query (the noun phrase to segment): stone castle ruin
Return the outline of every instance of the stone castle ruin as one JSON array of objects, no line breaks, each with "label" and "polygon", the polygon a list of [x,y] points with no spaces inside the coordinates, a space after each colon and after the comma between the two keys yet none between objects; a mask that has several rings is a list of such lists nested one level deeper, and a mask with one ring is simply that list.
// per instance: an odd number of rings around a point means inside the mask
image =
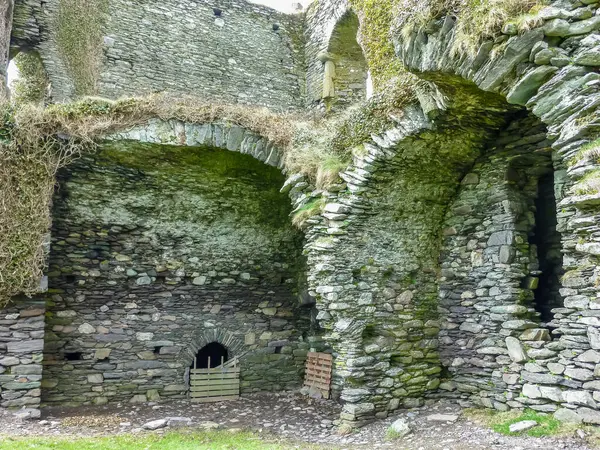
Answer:
[{"label": "stone castle ruin", "polygon": [[[4,80],[10,59],[16,61],[23,76],[13,94],[25,105],[8,107],[0,132],[0,182],[3,212],[0,222],[0,374],[0,407],[36,413],[43,405],[81,405],[183,399],[189,396],[189,369],[197,358],[239,359],[242,393],[298,389],[302,384],[307,351],[324,351],[333,354],[332,398],[344,405],[340,419],[353,427],[438,397],[499,410],[532,408],[568,422],[600,424],[600,85],[600,14],[597,0],[525,1],[484,29],[469,28],[483,20],[462,3],[433,0],[317,0],[303,13],[288,15],[241,0],[93,0],[10,0],[0,6],[0,69]],[[36,215],[28,213],[30,191],[45,202]],[[33,267],[30,278],[16,280],[23,267]]]}]

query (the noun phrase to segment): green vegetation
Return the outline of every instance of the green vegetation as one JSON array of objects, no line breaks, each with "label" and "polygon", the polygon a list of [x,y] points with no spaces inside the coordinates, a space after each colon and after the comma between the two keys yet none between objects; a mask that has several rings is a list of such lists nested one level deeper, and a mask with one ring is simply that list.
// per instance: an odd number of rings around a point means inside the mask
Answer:
[{"label": "green vegetation", "polygon": [[56,27],[56,38],[59,51],[74,82],[76,94],[80,96],[87,95],[94,95],[97,91],[97,84],[100,74],[102,59],[103,34],[102,29],[108,13],[109,0],[59,0],[58,15]]},{"label": "green vegetation", "polygon": [[325,200],[322,198],[314,199],[310,201],[305,205],[293,213],[292,223],[297,227],[301,229],[305,226],[307,220],[314,216],[319,214],[322,212],[325,205]]},{"label": "green vegetation", "polygon": [[215,432],[173,432],[162,435],[158,434],[126,435],[107,437],[79,438],[45,437],[19,438],[3,437],[0,441],[0,450],[13,450],[17,448],[24,450],[30,449],[43,450],[111,450],[115,449],[126,450],[228,450],[236,449],[251,450],[260,450],[315,449],[326,449],[322,447],[304,443],[300,445],[283,441],[275,437],[263,436],[248,432],[217,431]]},{"label": "green vegetation", "polygon": [[401,76],[405,73],[401,63],[395,56],[394,47],[391,38],[391,34],[395,12],[401,0],[350,0],[350,4],[358,13],[361,23],[360,31],[362,44],[366,54],[366,58],[370,69],[375,89],[379,90],[395,77]]},{"label": "green vegetation", "polygon": [[[479,424],[490,428],[499,433],[506,435],[525,435],[534,437],[553,436],[564,436],[571,435],[578,428],[586,428],[586,434],[591,435],[592,440],[596,439],[599,435],[595,427],[585,427],[561,422],[555,419],[551,414],[541,413],[530,409],[523,411],[514,410],[507,412],[500,412],[488,409],[469,409],[464,412],[468,418]],[[524,420],[532,420],[538,422],[537,426],[519,433],[511,433],[509,429],[510,425]]]},{"label": "green vegetation", "polygon": [[583,161],[593,162],[597,163],[600,162],[600,138],[593,141],[581,147],[581,148],[573,158],[568,162],[571,166]]},{"label": "green vegetation", "polygon": [[546,4],[547,0],[401,0],[398,9],[398,17],[395,25],[406,38],[413,30],[423,28],[445,15],[451,14],[458,18],[453,50],[457,54],[464,52],[475,54],[482,42],[487,39],[493,39],[501,32],[504,25],[510,23],[516,25],[518,31],[523,31],[534,27],[542,23],[535,13]]},{"label": "green vegetation", "polygon": [[22,50],[14,59],[16,65],[20,73],[19,79],[14,82],[13,89],[13,100],[17,103],[40,103],[45,99],[47,90],[49,83],[42,61],[38,53],[33,51],[27,52]]},{"label": "green vegetation", "polygon": [[592,171],[587,174],[578,182],[577,182],[573,188],[575,193],[579,195],[591,195],[600,193],[600,168]]}]

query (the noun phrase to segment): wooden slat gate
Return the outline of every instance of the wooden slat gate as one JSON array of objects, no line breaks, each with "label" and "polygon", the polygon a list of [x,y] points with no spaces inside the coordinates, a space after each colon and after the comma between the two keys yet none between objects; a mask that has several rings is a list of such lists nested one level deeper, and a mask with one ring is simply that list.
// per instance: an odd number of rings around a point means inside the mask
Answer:
[{"label": "wooden slat gate", "polygon": [[318,389],[327,400],[330,396],[330,390],[333,359],[331,354],[313,352],[309,352],[307,355],[305,380],[304,385],[310,388]]},{"label": "wooden slat gate", "polygon": [[[233,359],[214,368],[204,369],[196,369],[196,361],[194,361],[194,369],[190,369],[190,392],[192,402],[204,403],[221,401],[234,400],[239,398],[240,390],[240,369],[237,359]],[[210,368],[210,357],[207,364]]]}]

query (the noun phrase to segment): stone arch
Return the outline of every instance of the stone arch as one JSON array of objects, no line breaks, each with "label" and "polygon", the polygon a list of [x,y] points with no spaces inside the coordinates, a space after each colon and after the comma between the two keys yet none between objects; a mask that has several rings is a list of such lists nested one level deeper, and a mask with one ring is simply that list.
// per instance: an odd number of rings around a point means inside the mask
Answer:
[{"label": "stone arch", "polygon": [[51,90],[50,81],[47,74],[44,63],[38,51],[30,49],[20,49],[12,52],[8,66],[9,70],[12,69],[18,71],[19,77],[14,81],[12,86],[8,85],[12,97],[21,102],[40,104],[47,100]]},{"label": "stone arch", "polygon": [[330,41],[337,23],[347,14],[352,11],[348,0],[337,0],[330,2],[313,2],[307,11],[307,41],[305,49],[306,53],[307,71],[307,95],[310,102],[316,103],[321,101],[323,92],[323,84],[325,67],[319,56],[327,53]]},{"label": "stone arch", "polygon": [[[326,68],[324,92],[324,99],[334,103],[337,109],[365,99],[367,94],[368,67],[362,48],[357,39],[360,24],[358,17],[353,11],[348,10],[336,24],[329,41],[327,52],[323,57]],[[333,79],[328,80],[327,65],[331,65],[330,71]],[[332,85],[327,86],[328,82]]]},{"label": "stone arch", "polygon": [[[94,332],[99,328],[105,354],[116,354],[114,342],[132,341],[132,346],[119,356],[124,371],[141,370],[154,389],[145,384],[132,392],[117,392],[122,400],[163,397],[182,398],[187,394],[186,373],[199,349],[213,341],[226,347],[231,357],[244,358],[244,372],[249,379],[243,387],[244,392],[291,389],[299,385],[307,346],[303,334],[310,329],[310,315],[298,305],[295,284],[303,275],[302,234],[291,226],[289,199],[279,191],[286,177],[282,174],[281,149],[267,139],[240,126],[224,123],[192,124],[174,120],[154,119],[113,133],[99,141],[99,152],[83,155],[58,174],[59,188],[55,197],[52,234],[54,242],[61,241],[66,233],[80,236],[79,248],[86,248],[92,258],[68,275],[55,270],[68,258],[66,247],[54,246],[49,258],[49,287],[61,286],[66,294],[52,307],[60,315],[66,308],[76,331],[72,334],[58,332],[58,347],[73,341],[89,342],[97,338]],[[58,402],[71,395],[60,381],[43,392],[49,402]],[[110,319],[124,326],[111,329],[100,327],[100,322],[113,305],[125,314]],[[111,286],[112,297],[95,297],[84,305],[83,299],[102,286]],[[48,379],[60,378],[62,361],[45,372]],[[93,373],[95,354],[91,354],[79,363]],[[94,398],[91,385],[79,386]],[[102,234],[107,236],[99,246],[94,239]],[[66,302],[76,297],[83,301],[69,306]],[[92,311],[86,320],[80,307]],[[75,383],[86,384],[80,378]]]},{"label": "stone arch", "polygon": [[[550,14],[541,16],[541,26],[517,35],[505,28],[506,35],[496,41],[483,42],[475,54],[453,53],[456,18],[447,16],[421,30],[415,30],[406,39],[396,38],[397,55],[408,69],[422,79],[434,82],[441,89],[456,90],[469,85],[483,92],[494,92],[505,98],[507,104],[518,105],[545,124],[547,137],[553,152],[554,192],[559,213],[557,228],[562,234],[562,249],[565,274],[561,280],[561,293],[564,297],[564,307],[558,309],[553,325],[557,327],[555,341],[549,342],[548,330],[527,316],[527,310],[518,302],[506,308],[494,307],[487,319],[503,323],[471,357],[478,367],[467,369],[464,374],[480,372],[480,380],[471,384],[464,376],[458,376],[456,384],[447,384],[445,396],[461,397],[487,407],[501,409],[530,407],[539,411],[552,412],[560,419],[599,423],[600,415],[596,407],[567,410],[563,406],[577,398],[590,399],[597,394],[593,383],[585,383],[595,377],[589,368],[581,370],[592,354],[597,357],[599,322],[585,318],[593,314],[593,300],[598,290],[595,274],[585,268],[600,262],[591,250],[591,235],[598,227],[593,204],[600,195],[597,190],[587,191],[581,188],[583,173],[595,173],[595,163],[576,168],[573,163],[598,136],[599,128],[595,112],[600,99],[597,89],[588,89],[600,80],[590,56],[597,52],[597,37],[592,30],[597,19],[575,19],[570,23]],[[480,321],[466,321],[462,323],[463,342],[453,341],[463,346],[487,323]],[[459,294],[443,289],[441,295],[467,306],[473,304],[470,297],[455,297]],[[578,223],[588,223],[587,231],[578,230]],[[466,362],[457,357],[454,362],[458,368]],[[478,287],[482,292],[491,285]]]},{"label": "stone arch", "polygon": [[282,170],[283,166],[283,151],[278,146],[256,133],[237,125],[219,122],[200,124],[183,122],[178,120],[164,120],[156,118],[149,120],[144,124],[106,136],[106,141],[137,141],[143,143],[182,146],[208,146],[224,150],[247,154],[264,163]]},{"label": "stone arch", "polygon": [[[597,271],[589,269],[599,264],[589,233],[597,229],[593,206],[598,203],[599,193],[578,192],[577,184],[586,171],[569,161],[597,136],[599,127],[594,113],[600,100],[596,86],[600,76],[585,63],[593,52],[594,37],[580,38],[581,45],[566,52],[575,64],[564,67],[553,66],[537,54],[557,52],[558,38],[543,40],[547,27],[505,37],[502,45],[485,42],[476,56],[453,53],[455,17],[446,17],[424,30],[415,31],[405,40],[396,39],[397,55],[408,69],[429,83],[430,90],[419,97],[420,105],[409,106],[394,127],[364,143],[365,155],[358,155],[341,177],[347,182],[348,192],[329,201],[320,227],[331,232],[312,233],[309,238],[311,267],[316,266],[310,277],[320,311],[319,315],[336,356],[337,381],[344,407],[341,419],[359,425],[374,415],[381,417],[400,405],[415,406],[426,396],[450,397],[501,410],[528,406],[541,411],[557,412],[559,418],[574,417],[563,405],[579,397],[589,399],[596,394],[592,380],[591,365],[581,373],[585,361],[600,359],[600,323],[588,317],[594,316]],[[530,301],[525,307],[518,294],[525,291],[531,262],[526,228],[517,240],[512,233],[486,236],[493,245],[471,248],[466,257],[478,266],[491,247],[501,249],[505,236],[522,249],[520,270],[515,274],[515,286],[506,290],[506,308],[498,306],[481,321],[464,320],[454,326],[465,348],[472,348],[471,338],[491,322],[495,329],[469,356],[474,363],[463,372],[483,374],[474,384],[462,376],[443,381],[444,366],[439,359],[437,337],[448,345],[458,339],[447,332],[448,321],[422,315],[423,309],[445,313],[443,308],[468,308],[493,285],[451,292],[446,283],[462,265],[437,267],[442,238],[453,239],[459,233],[451,224],[443,229],[445,210],[453,210],[469,222],[474,214],[468,205],[456,204],[456,196],[481,183],[476,168],[480,158],[501,150],[504,145],[509,149],[525,145],[519,154],[500,158],[506,170],[495,183],[502,186],[517,168],[532,175],[525,185],[506,188],[504,201],[497,202],[513,222],[533,213],[534,182],[550,164],[551,149],[556,199],[559,211],[557,229],[561,232],[566,274],[562,279],[563,306],[555,322],[562,330],[551,343],[548,329],[539,325]],[[394,339],[390,342],[357,342],[356,336],[345,336],[340,325],[354,317],[373,323]],[[439,241],[426,252],[417,246],[421,236],[414,236],[414,248],[375,232],[382,227],[373,222],[379,215],[387,230],[396,230],[395,237],[412,229]],[[435,170],[421,156],[442,158],[453,171],[442,178],[406,178],[416,162]],[[414,196],[422,187],[436,196],[440,209],[422,222],[411,208],[425,201],[435,206],[435,200]],[[405,208],[412,217],[396,214],[389,200],[399,190],[416,200]],[[580,407],[578,418],[596,424],[600,413]],[[388,248],[393,250],[385,260],[396,262],[385,268],[377,254]],[[513,144],[520,126],[531,132],[517,146]],[[333,248],[345,248],[352,256],[352,261],[331,253]],[[457,130],[465,139],[442,139]],[[541,152],[546,154],[539,162],[525,160]],[[342,219],[350,223],[342,232],[335,227]],[[463,152],[463,157],[442,148],[447,146]],[[472,142],[471,151],[460,150],[461,144]],[[513,203],[522,195],[530,206]],[[426,266],[423,254],[434,255]],[[376,242],[377,250],[360,242]],[[501,144],[502,132],[512,138]],[[580,223],[590,224],[586,232],[580,229]],[[401,262],[393,253],[404,255]],[[551,358],[560,362],[549,366]],[[580,336],[586,326],[587,337]],[[532,121],[528,127],[521,120]],[[343,283],[355,286],[349,290]]]},{"label": "stone arch", "polygon": [[243,357],[247,351],[244,350],[244,342],[231,332],[221,329],[216,329],[205,329],[195,335],[189,344],[187,348],[183,351],[181,356],[183,364],[181,365],[184,367],[189,367],[193,364],[194,358],[200,349],[213,342],[219,343],[220,344],[227,349],[230,359]]}]

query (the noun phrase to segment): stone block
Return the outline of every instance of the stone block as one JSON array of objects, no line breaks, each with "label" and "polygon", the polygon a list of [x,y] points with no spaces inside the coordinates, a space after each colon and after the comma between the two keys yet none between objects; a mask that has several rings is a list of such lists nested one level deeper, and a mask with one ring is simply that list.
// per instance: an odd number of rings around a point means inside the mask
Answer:
[{"label": "stone block", "polygon": [[31,339],[33,340],[16,341],[7,343],[7,351],[10,353],[35,353],[43,351],[44,345],[44,339]]},{"label": "stone block", "polygon": [[550,335],[548,329],[536,328],[532,328],[524,331],[519,337],[520,340],[525,341],[550,341]]},{"label": "stone block", "polygon": [[524,349],[519,340],[511,336],[510,336],[505,339],[505,341],[508,351],[508,353],[511,359],[515,362],[520,363],[528,360],[527,354]]}]

